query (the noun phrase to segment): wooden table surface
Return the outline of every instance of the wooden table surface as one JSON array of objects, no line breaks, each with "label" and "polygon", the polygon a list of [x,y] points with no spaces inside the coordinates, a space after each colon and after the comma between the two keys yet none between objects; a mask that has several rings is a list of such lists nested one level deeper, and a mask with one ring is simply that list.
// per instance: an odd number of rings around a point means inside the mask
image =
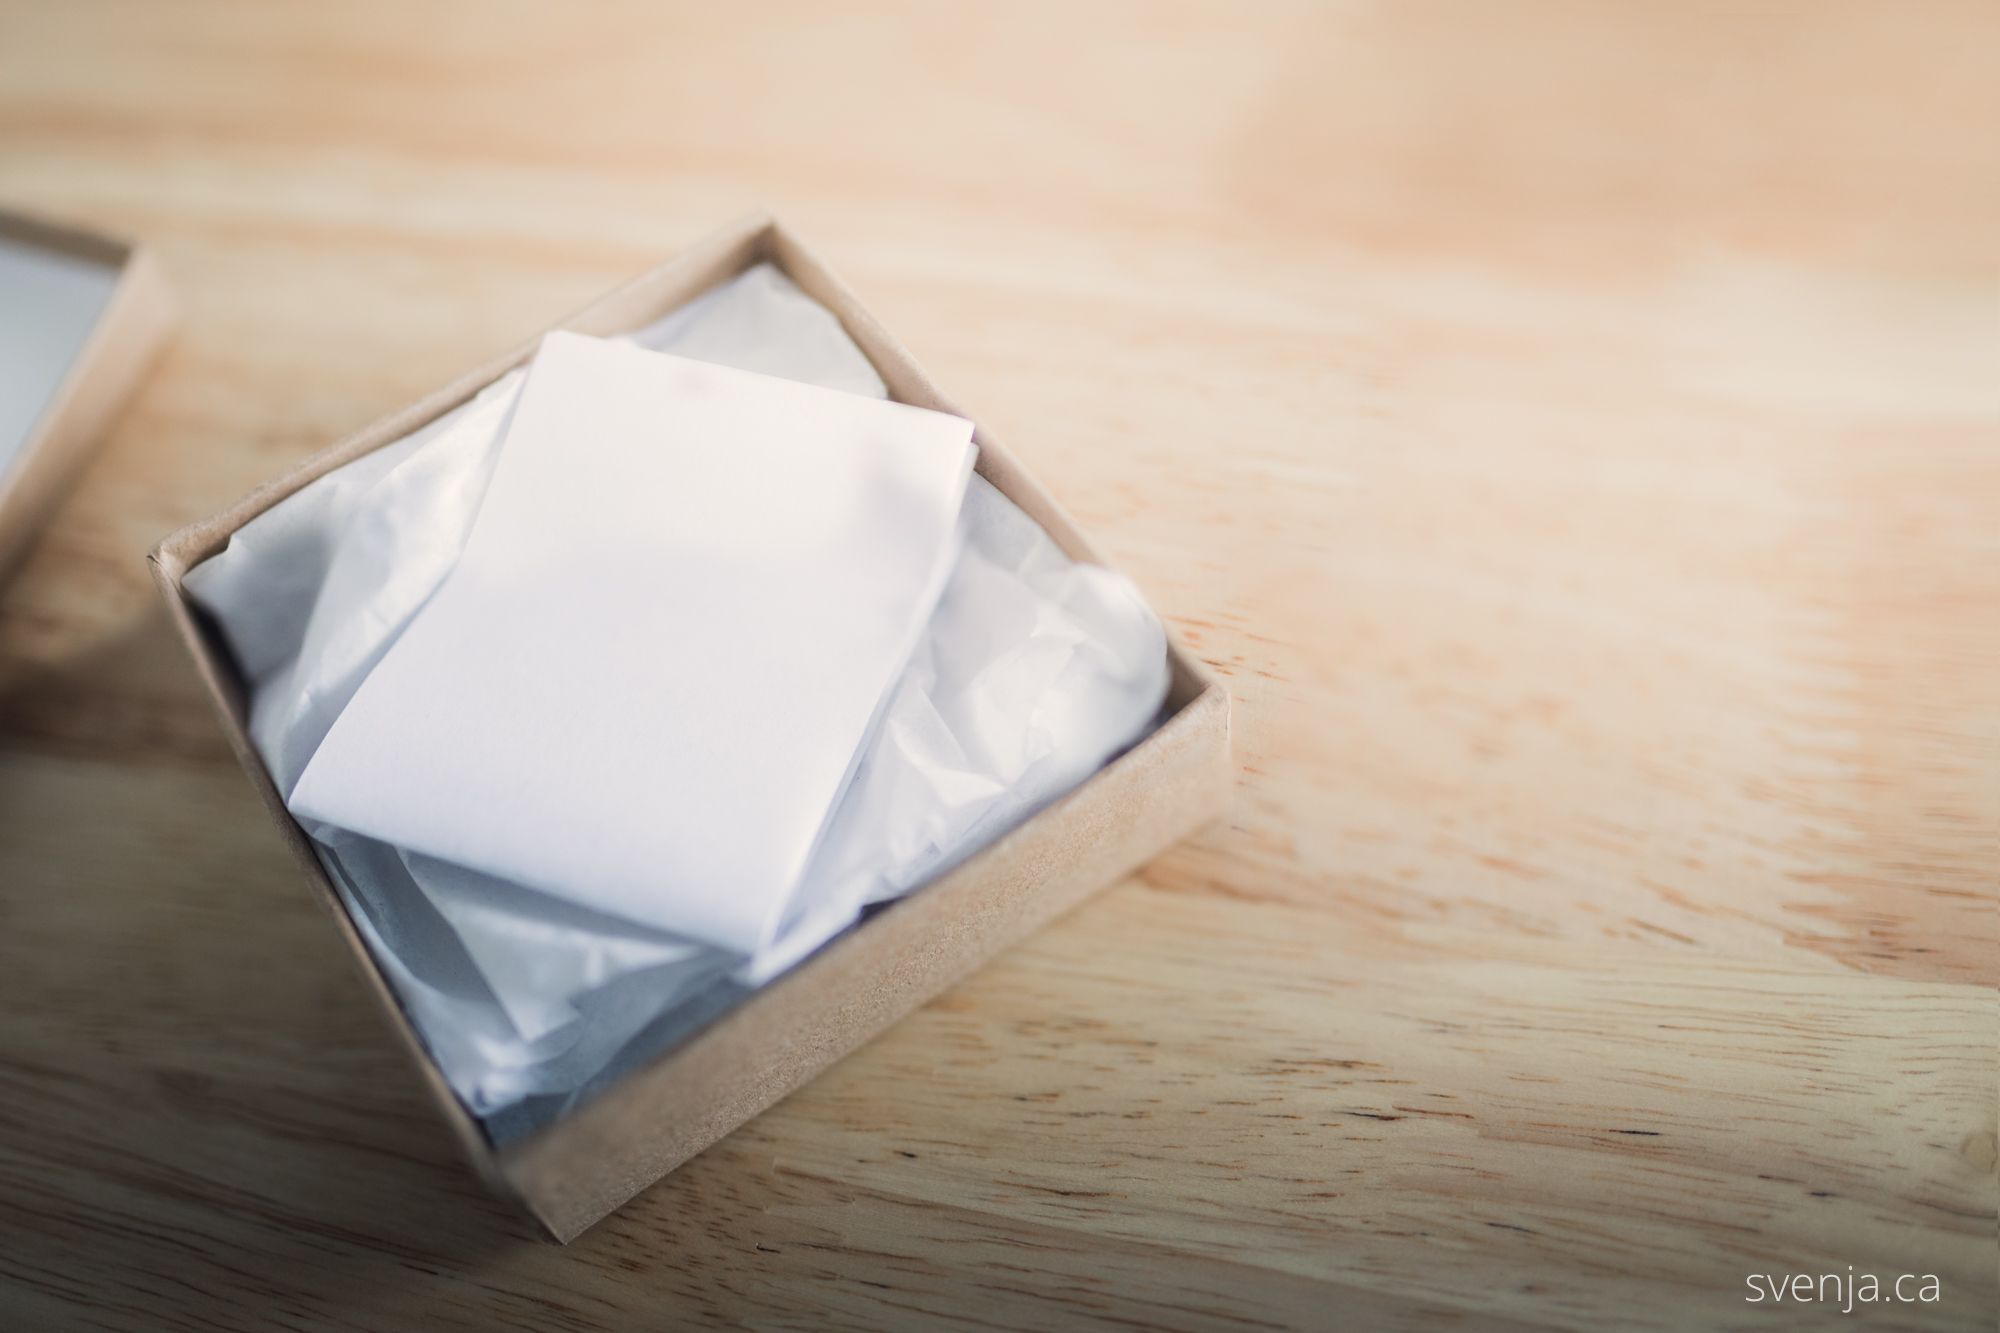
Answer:
[{"label": "wooden table surface", "polygon": [[[0,200],[150,238],[185,302],[183,333],[0,603],[0,1325],[603,1328],[713,1319],[769,1327],[848,1325],[1779,1327],[1839,1320],[1832,1307],[1747,1303],[1749,1274],[1936,1274],[1939,1300],[1857,1310],[1870,1326],[1991,1327],[1996,1305],[1995,1089],[2000,1087],[2000,425],[1993,5],[1274,4],[825,7],[52,4],[0,8]],[[233,763],[141,571],[151,542],[755,205],[777,208],[1056,492],[1235,691],[1241,783],[1235,813],[900,1025],[565,1249],[545,1245],[469,1178]]]}]

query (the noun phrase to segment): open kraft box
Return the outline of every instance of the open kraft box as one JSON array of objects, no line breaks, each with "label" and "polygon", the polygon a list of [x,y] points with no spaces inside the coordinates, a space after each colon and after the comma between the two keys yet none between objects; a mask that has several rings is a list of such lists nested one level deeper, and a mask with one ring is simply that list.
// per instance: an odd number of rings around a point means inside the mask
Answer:
[{"label": "open kraft box", "polygon": [[[499,1191],[516,1199],[558,1240],[568,1241],[670,1170],[741,1125],[1001,951],[1223,811],[1232,788],[1228,693],[1171,641],[1172,675],[1167,718],[1152,734],[1062,799],[936,881],[865,920],[698,1032],[548,1126],[496,1148],[447,1086],[376,968],[303,832],[292,819],[249,740],[243,687],[226,651],[181,589],[185,571],[222,549],[240,526],[317,478],[424,425],[534,355],[540,337],[316,455],[226,511],[166,538],[150,558],[173,619],[219,709],[232,745],[429,1087],[438,1106],[481,1174]],[[734,224],[675,259],[615,290],[558,327],[604,337],[638,328],[759,262],[769,260],[836,315],[875,366],[895,400],[962,415],[844,285],[782,225],[762,214]],[[1099,560],[1081,533],[1003,447],[980,429],[977,469],[1078,560]]]},{"label": "open kraft box", "polygon": [[[69,489],[113,419],[135,391],[166,340],[174,321],[174,305],[160,266],[149,250],[105,235],[0,209],[0,246],[22,263],[97,272],[106,292],[68,362],[34,365],[35,356],[0,369],[0,398],[15,392],[47,399],[33,406],[23,436],[0,430],[0,495],[0,582],[13,573],[26,556],[39,529]],[[44,340],[52,318],[77,315],[76,309],[50,310],[35,298],[0,286],[0,301],[23,300],[26,307],[0,313],[33,321],[34,337]],[[42,291],[41,301],[96,301],[96,297]],[[0,410],[0,418],[12,422],[17,414]]]}]

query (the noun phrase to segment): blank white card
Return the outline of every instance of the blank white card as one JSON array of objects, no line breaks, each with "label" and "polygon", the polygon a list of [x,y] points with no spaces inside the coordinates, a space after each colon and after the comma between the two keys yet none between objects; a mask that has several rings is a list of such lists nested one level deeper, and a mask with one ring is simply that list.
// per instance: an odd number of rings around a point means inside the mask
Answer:
[{"label": "blank white card", "polygon": [[458,564],[361,686],[308,764],[289,800],[294,812],[734,951],[753,953],[768,942],[882,706],[911,652],[955,558],[955,521],[972,463],[971,424],[956,417],[566,333],[549,334],[531,367],[484,501]]}]

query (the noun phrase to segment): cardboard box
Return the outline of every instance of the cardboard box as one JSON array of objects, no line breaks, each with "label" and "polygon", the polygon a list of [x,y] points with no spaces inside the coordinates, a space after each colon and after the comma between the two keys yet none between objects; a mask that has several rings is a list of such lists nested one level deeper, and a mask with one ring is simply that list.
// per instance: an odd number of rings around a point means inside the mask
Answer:
[{"label": "cardboard box", "polygon": [[[3,392],[46,400],[42,404],[8,402],[6,438],[0,438],[0,581],[12,573],[29,548],[39,527],[67,491],[109,423],[133,393],[162,346],[173,321],[173,304],[157,261],[146,249],[87,231],[0,210],[0,244],[10,261],[30,264],[40,255],[50,266],[73,270],[102,268],[108,293],[97,313],[81,312],[89,332],[73,348],[51,346],[52,353],[67,363],[48,366],[9,365]],[[22,301],[10,314],[17,318],[56,317],[78,312],[38,309],[20,293],[0,286],[0,302]],[[22,418],[22,433],[16,437],[13,421]],[[62,299],[47,291],[46,300]]]},{"label": "cardboard box", "polygon": [[[222,548],[239,526],[316,478],[425,424],[533,355],[539,338],[318,454],[220,515],[171,535],[150,557],[170,612],[219,708],[232,744],[290,845],[474,1164],[497,1189],[518,1199],[554,1238],[566,1241],[687,1159],[762,1111],[1017,940],[1134,868],[1224,808],[1233,784],[1226,692],[1177,646],[1172,646],[1171,716],[1152,735],[1064,798],[948,874],[870,917],[700,1031],[545,1128],[496,1148],[448,1088],[371,960],[305,836],[286,811],[247,734],[243,688],[225,650],[181,590],[184,572]],[[837,316],[877,369],[896,400],[961,414],[849,291],[779,223],[760,215],[728,227],[687,253],[617,289],[558,327],[603,336],[636,329],[762,260],[770,260]],[[1002,446],[980,429],[978,470],[1046,529],[1072,558],[1099,560],[1083,536]]]}]

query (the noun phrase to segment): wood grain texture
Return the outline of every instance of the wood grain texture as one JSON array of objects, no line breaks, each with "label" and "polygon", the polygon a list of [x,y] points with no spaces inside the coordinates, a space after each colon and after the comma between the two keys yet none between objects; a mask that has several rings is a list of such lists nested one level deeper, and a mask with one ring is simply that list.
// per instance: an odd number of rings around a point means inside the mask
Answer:
[{"label": "wood grain texture", "polygon": [[[1839,1320],[1827,1307],[1745,1304],[1747,1273],[1938,1273],[1941,1301],[1856,1311],[1871,1327],[1992,1328],[1996,1307],[1996,1093],[2000,1093],[2000,444],[1996,11],[1979,4],[1012,6],[406,6],[0,4],[0,199],[150,239],[183,300],[184,332],[0,603],[0,1323],[17,1326],[601,1328],[700,1321],[806,1326],[1787,1327]],[[1008,441],[1233,687],[1242,778],[1237,814],[1019,949],[694,1162],[567,1250],[542,1245],[462,1171],[235,769],[145,586],[141,552],[327,441],[497,351],[749,206],[797,224],[952,391]]]}]

